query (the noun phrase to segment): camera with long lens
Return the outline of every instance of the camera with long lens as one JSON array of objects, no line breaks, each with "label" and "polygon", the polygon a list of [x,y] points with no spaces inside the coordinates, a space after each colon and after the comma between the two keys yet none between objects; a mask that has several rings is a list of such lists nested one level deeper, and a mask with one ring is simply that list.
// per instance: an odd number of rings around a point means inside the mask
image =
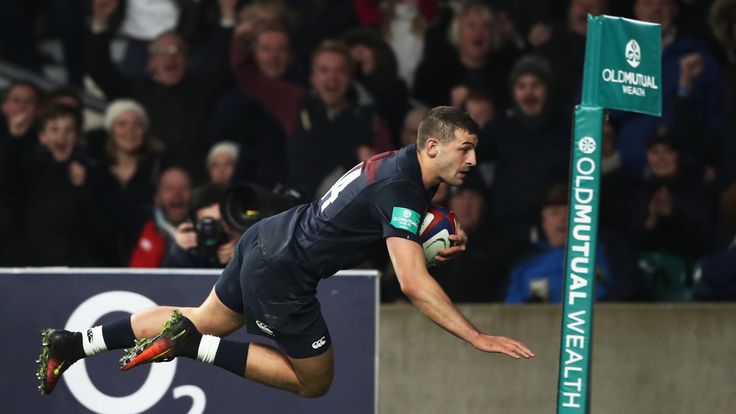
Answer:
[{"label": "camera with long lens", "polygon": [[258,221],[262,219],[284,211],[298,204],[302,201],[301,195],[295,191],[282,186],[277,186],[272,190],[253,184],[238,184],[225,189],[212,186],[202,192],[202,201],[189,206],[191,211],[196,211],[197,207],[209,205],[210,200],[219,199],[219,207],[222,220],[218,220],[212,217],[206,217],[195,220],[194,229],[197,240],[197,246],[194,253],[199,257],[204,259],[210,264],[216,266],[220,265],[217,254],[218,248],[229,240],[228,231],[235,231],[241,234]]},{"label": "camera with long lens", "polygon": [[241,233],[261,219],[277,214],[302,203],[303,198],[300,193],[292,189],[279,185],[271,190],[255,184],[237,184],[228,188],[223,201],[220,205],[220,210],[223,221],[231,228]]},{"label": "camera with long lens", "polygon": [[204,217],[196,221],[194,228],[196,234],[197,242],[196,254],[201,257],[206,259],[213,264],[218,264],[217,251],[218,247],[228,241],[228,236],[222,223],[213,217]]}]

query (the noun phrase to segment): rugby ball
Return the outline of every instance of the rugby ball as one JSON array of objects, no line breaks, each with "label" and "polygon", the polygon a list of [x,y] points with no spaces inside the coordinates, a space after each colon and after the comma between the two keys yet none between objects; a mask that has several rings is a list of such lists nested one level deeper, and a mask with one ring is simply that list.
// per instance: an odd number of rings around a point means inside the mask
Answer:
[{"label": "rugby ball", "polygon": [[449,236],[456,233],[456,222],[454,213],[442,207],[436,206],[430,206],[426,213],[421,225],[419,234],[419,238],[424,250],[428,268],[440,264],[435,259],[438,251],[451,246],[451,242]]}]

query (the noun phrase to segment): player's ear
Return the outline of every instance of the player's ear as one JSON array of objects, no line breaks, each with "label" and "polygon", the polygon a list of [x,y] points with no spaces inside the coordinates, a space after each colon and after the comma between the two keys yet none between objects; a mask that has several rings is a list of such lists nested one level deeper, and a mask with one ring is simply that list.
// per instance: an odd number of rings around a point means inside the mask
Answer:
[{"label": "player's ear", "polygon": [[438,139],[434,137],[428,137],[425,144],[425,150],[430,157],[435,157],[437,154],[439,150],[439,146],[440,144]]}]

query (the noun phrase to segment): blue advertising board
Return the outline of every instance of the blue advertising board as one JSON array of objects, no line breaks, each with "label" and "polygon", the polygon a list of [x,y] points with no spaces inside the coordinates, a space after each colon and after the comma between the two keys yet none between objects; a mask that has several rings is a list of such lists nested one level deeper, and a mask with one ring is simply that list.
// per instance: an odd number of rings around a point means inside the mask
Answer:
[{"label": "blue advertising board", "polygon": [[[78,330],[113,321],[143,308],[158,305],[198,306],[210,292],[219,273],[212,271],[203,271],[72,269],[0,269],[0,329],[2,333],[0,389],[0,413],[227,413],[375,413],[377,405],[377,362],[378,280],[376,271],[357,271],[343,272],[320,283],[318,296],[333,339],[336,365],[334,382],[328,395],[317,399],[307,399],[251,382],[221,369],[183,358],[164,363],[147,365],[127,372],[120,372],[118,360],[123,350],[112,351],[80,361],[70,368],[51,395],[41,397],[36,388],[36,359],[40,350],[40,330],[49,327]],[[246,334],[244,328],[228,337],[235,340],[269,343],[269,339]]]}]

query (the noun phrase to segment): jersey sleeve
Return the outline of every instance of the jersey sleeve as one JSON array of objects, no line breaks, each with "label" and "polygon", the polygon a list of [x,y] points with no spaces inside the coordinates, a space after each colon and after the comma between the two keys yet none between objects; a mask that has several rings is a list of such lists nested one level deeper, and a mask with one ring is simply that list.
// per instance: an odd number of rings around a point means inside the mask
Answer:
[{"label": "jersey sleeve", "polygon": [[427,209],[427,202],[420,189],[407,183],[392,183],[378,191],[374,196],[371,211],[372,217],[382,224],[383,238],[399,237],[419,243],[419,230],[421,226],[421,219]]}]

